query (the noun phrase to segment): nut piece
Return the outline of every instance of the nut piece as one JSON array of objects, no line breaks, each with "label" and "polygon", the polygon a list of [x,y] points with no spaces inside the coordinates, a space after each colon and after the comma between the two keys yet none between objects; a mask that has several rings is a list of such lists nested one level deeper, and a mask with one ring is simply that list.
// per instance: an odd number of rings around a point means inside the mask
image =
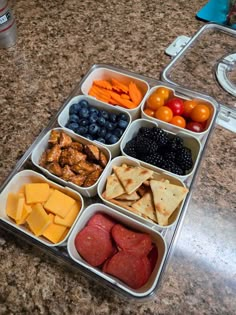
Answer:
[{"label": "nut piece", "polygon": [[99,148],[94,145],[90,144],[89,144],[85,146],[85,152],[87,155],[89,159],[98,161],[99,159],[100,152]]},{"label": "nut piece", "polygon": [[60,136],[60,132],[57,130],[52,130],[50,134],[50,136],[48,142],[49,143],[55,145],[53,144],[58,144],[58,143]]},{"label": "nut piece", "polygon": [[86,179],[83,185],[85,187],[89,187],[96,183],[96,182],[98,179],[101,173],[101,170],[95,170],[95,171],[89,174]]},{"label": "nut piece", "polygon": [[99,162],[102,167],[105,168],[106,164],[107,166],[108,160],[106,156],[103,152],[100,151]]},{"label": "nut piece", "polygon": [[63,132],[61,132],[59,141],[59,145],[63,148],[63,147],[67,147],[71,145],[72,144],[72,140],[70,136]]},{"label": "nut piece", "polygon": [[57,144],[55,144],[52,148],[47,151],[47,162],[58,162],[61,154],[61,150],[59,145]]},{"label": "nut piece", "polygon": [[62,177],[62,169],[58,162],[53,162],[49,164],[46,167],[48,171],[55,175],[60,177],[61,175]]}]

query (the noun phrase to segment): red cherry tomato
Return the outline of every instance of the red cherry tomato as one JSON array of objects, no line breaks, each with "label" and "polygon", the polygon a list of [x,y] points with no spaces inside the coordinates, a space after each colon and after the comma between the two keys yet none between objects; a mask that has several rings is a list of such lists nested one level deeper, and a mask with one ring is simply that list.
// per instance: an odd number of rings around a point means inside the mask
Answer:
[{"label": "red cherry tomato", "polygon": [[209,117],[210,116],[210,112],[209,107],[203,104],[197,104],[193,109],[190,114],[190,117],[193,121],[198,122],[202,122],[206,121]]},{"label": "red cherry tomato", "polygon": [[174,115],[179,115],[179,116],[183,114],[184,110],[184,103],[182,99],[175,97],[169,100],[165,103],[165,106],[169,107],[172,110],[173,114]]},{"label": "red cherry tomato", "polygon": [[198,132],[200,132],[204,131],[203,125],[201,123],[195,122],[192,121],[192,122],[187,123],[186,128],[187,129],[191,131]]},{"label": "red cherry tomato", "polygon": [[185,119],[181,116],[174,116],[170,122],[170,123],[179,127],[184,128],[186,127],[186,123]]},{"label": "red cherry tomato", "polygon": [[187,118],[189,117],[191,112],[193,109],[197,104],[194,100],[188,100],[184,101],[184,109],[183,116]]},{"label": "red cherry tomato", "polygon": [[161,106],[155,113],[155,116],[156,118],[166,122],[170,122],[171,121],[173,117],[173,113],[171,109],[169,107],[165,106]]}]

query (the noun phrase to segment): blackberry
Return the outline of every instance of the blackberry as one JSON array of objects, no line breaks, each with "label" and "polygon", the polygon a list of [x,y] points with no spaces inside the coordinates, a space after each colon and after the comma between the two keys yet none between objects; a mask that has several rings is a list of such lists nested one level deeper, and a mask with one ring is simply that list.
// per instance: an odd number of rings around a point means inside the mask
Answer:
[{"label": "blackberry", "polygon": [[142,136],[149,139],[151,138],[152,130],[152,129],[145,127],[141,127],[139,130],[138,135],[137,133],[138,138],[140,136]]},{"label": "blackberry", "polygon": [[185,175],[185,171],[180,167],[176,164],[173,164],[171,167],[171,171],[170,169],[171,172],[176,174],[179,175]]},{"label": "blackberry", "polygon": [[184,147],[177,151],[176,158],[176,162],[180,167],[186,171],[192,168],[193,166],[192,153],[190,149],[186,147]]},{"label": "blackberry", "polygon": [[185,175],[185,171],[178,165],[174,162],[170,160],[165,160],[163,163],[163,168],[168,171],[174,173],[178,175]]},{"label": "blackberry", "polygon": [[176,156],[176,152],[167,150],[168,151],[165,151],[163,155],[164,159],[169,160],[175,162]]},{"label": "blackberry", "polygon": [[152,154],[156,152],[158,148],[155,143],[151,140],[142,136],[138,135],[140,136],[136,136],[136,153],[142,155]]},{"label": "blackberry", "polygon": [[151,137],[154,141],[158,141],[161,134],[165,133],[164,132],[163,130],[157,127],[153,127],[151,130]]},{"label": "blackberry", "polygon": [[157,142],[159,146],[163,147],[167,145],[168,145],[169,141],[169,138],[167,133],[163,131],[164,132],[160,134]]},{"label": "blackberry", "polygon": [[183,139],[177,136],[176,136],[170,140],[168,146],[170,150],[175,151],[179,150],[179,149],[183,148]]},{"label": "blackberry", "polygon": [[150,164],[158,167],[162,167],[163,159],[162,155],[161,155],[157,153],[153,153],[155,154],[147,155],[143,158],[143,161]]},{"label": "blackberry", "polygon": [[136,148],[136,143],[135,138],[126,143],[125,148],[124,146],[124,151],[127,155],[131,155],[130,156],[135,158],[137,157]]}]

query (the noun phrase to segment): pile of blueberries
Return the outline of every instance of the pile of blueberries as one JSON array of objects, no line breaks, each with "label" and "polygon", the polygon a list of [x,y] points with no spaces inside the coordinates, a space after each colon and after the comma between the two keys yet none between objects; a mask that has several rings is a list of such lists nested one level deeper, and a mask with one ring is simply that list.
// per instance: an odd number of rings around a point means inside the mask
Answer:
[{"label": "pile of blueberries", "polygon": [[82,100],[77,103],[72,104],[69,109],[69,118],[66,127],[72,130],[76,133],[91,140],[96,140],[102,143],[110,145],[116,143],[121,137],[129,123],[129,117],[124,113],[115,114],[104,110],[100,110],[90,105],[87,100]]}]

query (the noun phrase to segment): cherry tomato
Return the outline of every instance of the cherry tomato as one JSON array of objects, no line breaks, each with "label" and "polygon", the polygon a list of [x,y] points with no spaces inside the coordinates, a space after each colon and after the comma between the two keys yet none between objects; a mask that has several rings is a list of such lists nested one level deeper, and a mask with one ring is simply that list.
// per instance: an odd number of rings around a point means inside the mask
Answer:
[{"label": "cherry tomato", "polygon": [[188,100],[184,101],[184,109],[183,116],[187,118],[189,117],[191,112],[193,109],[197,104],[194,100]]},{"label": "cherry tomato", "polygon": [[182,115],[184,111],[184,103],[182,99],[175,97],[169,100],[165,103],[165,106],[169,107],[172,111],[174,115]]},{"label": "cherry tomato", "polygon": [[151,110],[153,109],[146,108],[145,110],[144,108],[144,112],[146,115],[154,117],[155,111]]},{"label": "cherry tomato", "polygon": [[155,113],[155,116],[156,118],[166,122],[170,122],[171,121],[173,117],[173,113],[171,109],[170,108],[166,106],[164,106],[160,107]]},{"label": "cherry tomato", "polygon": [[165,101],[169,98],[172,93],[173,92],[169,89],[164,87],[158,87],[155,92],[156,93],[161,96],[162,96],[162,97],[164,100]]},{"label": "cherry tomato", "polygon": [[186,129],[196,132],[202,132],[204,129],[202,124],[197,122],[192,122],[194,121],[187,123],[186,128]]},{"label": "cherry tomato", "polygon": [[185,119],[181,116],[174,116],[170,122],[170,123],[179,127],[185,128],[186,127],[186,123]]},{"label": "cherry tomato", "polygon": [[198,122],[202,122],[206,121],[209,117],[210,115],[210,111],[208,107],[206,105],[202,104],[197,104],[193,109],[190,114],[190,117],[193,121]]},{"label": "cherry tomato", "polygon": [[151,94],[147,100],[147,108],[151,109],[155,111],[160,107],[164,105],[164,98],[160,95],[154,92],[155,93]]}]

